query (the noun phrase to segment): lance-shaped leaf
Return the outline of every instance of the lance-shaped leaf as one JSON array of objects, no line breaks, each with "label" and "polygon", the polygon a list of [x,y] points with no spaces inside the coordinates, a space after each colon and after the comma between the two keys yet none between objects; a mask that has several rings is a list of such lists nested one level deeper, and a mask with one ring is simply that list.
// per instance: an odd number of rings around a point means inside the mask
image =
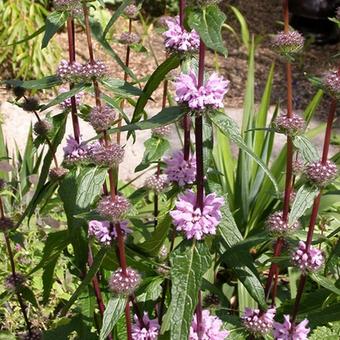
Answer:
[{"label": "lance-shaped leaf", "polygon": [[274,177],[264,162],[246,145],[239,131],[237,124],[228,116],[220,112],[216,112],[218,113],[213,113],[209,114],[209,117],[216,127],[218,127],[222,133],[226,136],[233,142],[249,156],[262,168],[271,181],[277,193],[278,191],[278,185]]},{"label": "lance-shaped leaf", "polygon": [[291,225],[300,218],[304,214],[306,210],[312,206],[313,202],[319,191],[319,189],[314,186],[309,186],[305,185],[300,188],[297,193],[293,203],[292,206],[289,216],[289,224]]},{"label": "lance-shaped leaf", "polygon": [[226,19],[225,14],[215,5],[211,5],[196,11],[191,11],[189,15],[188,22],[190,28],[195,29],[199,34],[201,38],[207,47],[224,55],[227,56],[228,51],[227,50],[223,43],[221,32],[222,27]]},{"label": "lance-shaped leaf", "polygon": [[64,24],[66,22],[68,15],[66,12],[60,12],[56,11],[49,14],[46,19],[45,32],[44,36],[42,40],[42,45],[41,47],[42,49],[46,47],[51,39],[58,31]]},{"label": "lance-shaped leaf", "polygon": [[100,333],[100,340],[105,340],[107,337],[112,331],[114,327],[122,315],[123,315],[124,311],[127,301],[125,296],[117,296],[110,298],[110,299],[106,307],[103,318],[103,324]]},{"label": "lance-shaped leaf", "polygon": [[239,244],[243,242],[243,238],[231,213],[227,199],[221,210],[222,214],[222,221],[218,228],[219,232],[222,237],[222,241],[220,244],[220,252],[222,256],[222,260],[233,270],[248,292],[251,296],[261,307],[266,308],[266,305],[263,287],[258,277],[251,255],[246,251],[242,251],[242,248],[234,249]]},{"label": "lance-shaped leaf", "polygon": [[123,81],[119,79],[104,79],[100,81],[104,86],[115,94],[125,98],[126,97],[135,96],[139,96],[143,94],[143,91],[127,82]]},{"label": "lance-shaped leaf", "polygon": [[170,144],[168,140],[161,138],[156,137],[152,137],[150,138],[144,142],[145,149],[141,163],[136,167],[135,172],[141,171],[145,169],[149,166],[151,162],[159,160],[170,147]]},{"label": "lance-shaped leaf", "polygon": [[182,340],[187,340],[193,316],[198,300],[198,292],[201,285],[202,277],[209,268],[211,263],[211,256],[208,247],[202,242],[195,242],[183,241],[179,247],[173,252],[170,258],[171,266],[171,272],[172,286],[171,290],[172,298],[169,308],[170,326],[171,339]]},{"label": "lance-shaped leaf", "polygon": [[307,137],[302,135],[303,136],[296,136],[293,140],[294,146],[298,149],[305,161],[309,163],[310,162],[318,161],[320,158],[319,154],[317,150]]},{"label": "lance-shaped leaf", "polygon": [[153,93],[171,70],[176,68],[179,66],[181,59],[178,54],[173,54],[168,58],[160,65],[158,67],[150,77],[143,90],[143,94],[139,98],[135,107],[133,115],[132,122],[137,122],[141,119],[143,112],[148,100],[150,99]]},{"label": "lance-shaped leaf", "polygon": [[76,84],[71,90],[60,94],[47,104],[40,107],[40,111],[43,111],[53,106],[57,105],[61,103],[67,99],[72,97],[79,93],[80,92],[91,86],[92,85],[86,84]]},{"label": "lance-shaped leaf", "polygon": [[18,80],[8,80],[1,82],[8,85],[9,85],[13,87],[20,87],[33,90],[46,89],[62,84],[62,80],[58,76],[54,75],[50,76],[48,76],[38,80],[30,80],[26,81]]}]

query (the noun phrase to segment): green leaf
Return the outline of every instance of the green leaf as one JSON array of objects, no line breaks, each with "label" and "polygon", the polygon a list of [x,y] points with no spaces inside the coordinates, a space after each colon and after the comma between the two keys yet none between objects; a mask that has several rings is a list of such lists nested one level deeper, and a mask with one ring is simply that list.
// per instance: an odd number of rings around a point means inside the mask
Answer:
[{"label": "green leaf", "polygon": [[315,282],[321,286],[336,294],[336,295],[340,295],[340,289],[335,286],[335,281],[331,280],[331,279],[324,276],[318,273],[309,273],[309,277]]},{"label": "green leaf", "polygon": [[226,115],[219,112],[220,113],[215,113],[209,114],[209,117],[212,121],[220,130],[223,134],[230,138],[231,141],[233,142],[254,160],[263,170],[267,175],[271,181],[274,187],[277,192],[279,191],[277,182],[274,177],[269,170],[262,160],[258,158],[250,148],[246,145],[241,136],[237,125],[230,117]]},{"label": "green leaf", "polygon": [[296,136],[293,140],[293,142],[294,146],[298,149],[305,161],[306,162],[310,163],[316,161],[320,159],[319,153],[315,147],[306,136]]},{"label": "green leaf", "polygon": [[170,327],[171,335],[171,339],[182,340],[187,340],[193,316],[198,300],[198,292],[201,285],[202,277],[209,268],[211,263],[211,256],[208,248],[203,242],[195,242],[183,241],[177,249],[172,254],[170,258],[171,266],[171,272],[172,286],[171,290],[172,298],[169,308],[169,313],[171,320]]},{"label": "green leaf", "polygon": [[119,17],[123,14],[125,8],[132,3],[133,3],[134,0],[123,0],[121,4],[115,12],[109,21],[105,28],[103,33],[103,37],[105,38],[110,29],[114,24]]},{"label": "green leaf", "polygon": [[102,187],[106,177],[107,169],[103,168],[93,167],[88,167],[84,169],[83,168],[80,174],[77,178],[77,182],[76,205],[82,209],[87,209],[101,193]]},{"label": "green leaf", "polygon": [[114,327],[124,312],[127,301],[125,296],[114,296],[116,297],[111,297],[106,307],[103,318],[103,324],[100,333],[100,340],[105,340],[107,337],[112,331]]},{"label": "green leaf", "polygon": [[[18,221],[17,225],[18,227],[27,216],[30,218],[34,212],[38,204],[50,193],[50,189],[56,189],[56,183],[45,183],[48,177],[49,172],[50,168],[53,158],[51,150],[49,149],[44,159],[35,193],[34,194],[23,214]],[[64,136],[65,132],[65,128],[67,117],[68,116],[64,114],[60,114],[53,117],[53,126],[56,130],[55,136],[52,141],[53,150],[57,150],[58,146],[61,142]]]},{"label": "green leaf", "polygon": [[65,316],[67,312],[83,291],[91,281],[92,279],[96,274],[99,269],[102,262],[107,253],[108,249],[104,248],[102,248],[96,255],[94,258],[93,263],[82,282],[81,283],[68,301],[64,307],[61,312],[61,316]]},{"label": "green leaf", "polygon": [[44,36],[42,40],[42,45],[41,47],[42,49],[46,47],[51,39],[65,23],[68,17],[67,13],[66,12],[62,12],[54,11],[48,15],[46,19],[45,32]]},{"label": "green leaf", "polygon": [[164,278],[162,277],[156,276],[158,277],[149,277],[143,281],[142,285],[139,287],[136,293],[137,298],[137,302],[140,302],[155,301],[159,298],[162,292],[162,283],[164,282]]},{"label": "green leaf", "polygon": [[203,41],[207,47],[222,54],[226,57],[228,52],[225,46],[224,47],[221,31],[223,25],[226,19],[225,14],[220,10],[218,6],[214,5],[210,5],[189,13],[188,22],[190,28],[195,29],[199,33],[200,37]]},{"label": "green leaf", "polygon": [[125,98],[126,97],[135,96],[139,96],[143,94],[143,91],[127,82],[123,81],[119,79],[104,79],[100,81],[106,88],[110,90],[115,94]]},{"label": "green leaf", "polygon": [[220,246],[221,246],[220,252],[222,255],[222,259],[227,265],[230,268],[234,271],[238,278],[243,284],[252,298],[263,308],[266,308],[266,305],[263,287],[260,281],[250,253],[248,251],[234,250],[233,247],[242,242],[243,238],[231,213],[228,202],[225,199],[225,203],[221,210],[222,214],[222,221],[220,224],[218,229],[223,241]]},{"label": "green leaf", "polygon": [[156,115],[149,119],[139,122],[126,125],[120,128],[114,128],[107,131],[111,134],[120,131],[129,131],[142,130],[146,130],[174,123],[183,117],[184,114],[183,109],[177,106],[172,106],[174,107],[169,107],[165,108],[160,112]]},{"label": "green leaf", "polygon": [[145,242],[138,246],[144,254],[145,253],[146,253],[153,256],[157,256],[158,255],[161,248],[168,235],[169,230],[171,226],[172,220],[169,214],[167,214],[164,216],[159,218],[159,221],[155,230],[152,234],[150,239],[146,240]]},{"label": "green leaf", "polygon": [[76,84],[71,90],[60,94],[47,104],[40,107],[40,111],[43,111],[53,106],[57,105],[61,103],[67,99],[72,97],[76,95],[78,93],[84,90],[91,85],[85,84]]},{"label": "green leaf", "polygon": [[134,113],[133,114],[132,123],[138,122],[141,118],[145,107],[148,101],[155,90],[159,87],[160,83],[164,80],[166,75],[173,69],[177,68],[180,64],[181,60],[179,54],[173,54],[165,60],[162,64],[158,66],[147,82],[143,90],[143,94],[139,98],[135,107]]},{"label": "green leaf", "polygon": [[152,137],[151,138],[145,141],[144,143],[145,149],[141,163],[136,167],[135,172],[141,171],[146,169],[149,166],[152,161],[158,161],[170,147],[170,144],[168,140],[162,138]]},{"label": "green leaf", "polygon": [[58,76],[54,75],[52,76],[48,76],[44,78],[37,80],[30,80],[26,81],[18,80],[6,80],[1,83],[3,83],[7,85],[9,85],[13,87],[20,87],[33,90],[46,89],[59,85],[63,84],[61,80]]},{"label": "green leaf", "polygon": [[309,186],[305,185],[299,189],[294,200],[289,216],[289,225],[291,225],[299,219],[304,214],[307,209],[311,207],[313,203],[315,198],[318,194],[319,193],[319,189],[313,186]]},{"label": "green leaf", "polygon": [[318,91],[309,104],[304,112],[303,116],[305,120],[307,125],[308,125],[313,116],[313,115],[319,104],[323,96],[323,92],[322,90],[318,90]]},{"label": "green leaf", "polygon": [[311,311],[308,315],[309,325],[313,327],[314,326],[326,324],[329,322],[335,321],[339,321],[340,319],[340,302],[331,305],[324,308],[319,308],[321,309]]},{"label": "green leaf", "polygon": [[242,41],[246,48],[249,50],[250,44],[250,38],[249,29],[245,18],[237,8],[233,6],[230,6],[230,7],[234,13],[241,27],[241,33]]}]

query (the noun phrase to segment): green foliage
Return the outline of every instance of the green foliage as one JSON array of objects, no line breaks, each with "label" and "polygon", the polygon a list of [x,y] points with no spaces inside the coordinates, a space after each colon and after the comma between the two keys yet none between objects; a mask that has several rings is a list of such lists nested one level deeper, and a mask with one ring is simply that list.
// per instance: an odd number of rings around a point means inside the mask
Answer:
[{"label": "green foliage", "polygon": [[[0,58],[0,63],[10,71],[11,75],[26,79],[40,77],[54,71],[59,51],[58,45],[53,43],[43,51],[41,50],[42,36],[34,37],[34,39],[26,40],[27,36],[33,35],[38,30],[45,24],[45,19],[48,14],[46,8],[48,1],[44,0],[37,1],[23,0],[17,0],[13,1],[4,1],[0,2],[0,11],[1,15],[0,26],[0,38],[2,46],[0,48],[1,55]],[[17,43],[22,40],[22,43]]]}]

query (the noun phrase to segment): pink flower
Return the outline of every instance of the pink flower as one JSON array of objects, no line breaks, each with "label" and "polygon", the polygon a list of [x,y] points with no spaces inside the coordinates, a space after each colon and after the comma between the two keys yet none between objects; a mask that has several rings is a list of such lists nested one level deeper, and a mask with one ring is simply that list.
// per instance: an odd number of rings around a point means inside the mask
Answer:
[{"label": "pink flower", "polygon": [[308,319],[305,319],[300,323],[296,325],[291,323],[289,315],[284,315],[284,321],[282,324],[277,322],[274,322],[273,327],[273,333],[275,340],[304,340],[308,339],[307,337],[310,331],[310,329],[306,327],[308,323]]},{"label": "pink flower", "polygon": [[245,328],[251,333],[258,336],[267,334],[272,329],[275,315],[275,308],[270,308],[265,312],[261,312],[259,309],[245,308],[244,315],[243,313],[242,320]]},{"label": "pink flower", "polygon": [[[340,95],[340,75],[338,71],[337,70],[333,70],[328,72],[324,75],[324,76],[322,80],[325,88],[330,94],[331,95],[335,97],[339,97]],[[339,6],[338,10],[340,8]]]},{"label": "pink flower", "polygon": [[190,329],[189,340],[221,340],[226,339],[229,335],[229,331],[223,329],[223,324],[221,320],[216,316],[210,315],[209,310],[203,310],[202,313],[201,334],[201,337],[198,336],[197,321],[197,316],[195,313]]},{"label": "pink flower", "polygon": [[177,79],[175,84],[176,86],[176,95],[175,99],[178,103],[185,104],[191,109],[195,110],[218,109],[223,107],[223,96],[227,93],[229,85],[229,81],[224,80],[215,73],[211,74],[209,78],[206,80],[204,85],[197,89],[198,83],[196,74],[192,70],[187,74],[182,73]]},{"label": "pink flower", "polygon": [[134,323],[132,326],[132,339],[135,340],[154,340],[158,339],[159,329],[160,331],[160,326],[157,320],[158,319],[150,319],[147,312],[144,312],[143,319],[143,325],[135,314],[134,319]]},{"label": "pink flower", "polygon": [[109,218],[113,221],[117,222],[123,218],[128,212],[131,207],[131,205],[128,199],[123,196],[116,195],[113,201],[111,196],[106,196],[102,197],[97,206],[97,212],[103,216],[104,217]]},{"label": "pink flower", "polygon": [[[89,221],[89,225],[88,232],[89,236],[91,236],[95,237],[98,242],[104,245],[110,245],[112,240],[117,238],[117,232],[115,227],[114,225],[111,231],[110,221],[105,221],[91,220],[93,221]],[[128,228],[128,221],[122,221],[120,222],[119,222],[121,230],[123,231],[124,235],[131,233],[131,229]]]},{"label": "pink flower", "polygon": [[200,40],[199,36],[195,30],[189,32],[180,26],[179,21],[178,15],[176,18],[170,18],[166,20],[166,25],[168,26],[168,30],[162,34],[165,38],[164,43],[166,48],[172,51],[185,52],[195,53],[199,48]]},{"label": "pink flower", "polygon": [[64,158],[66,162],[71,163],[76,162],[83,161],[87,158],[88,154],[88,149],[89,151],[87,144],[83,142],[78,143],[73,136],[69,136],[66,141],[66,145],[63,149],[64,153]]},{"label": "pink flower", "polygon": [[216,234],[216,228],[221,220],[222,216],[220,210],[221,207],[224,203],[224,199],[217,197],[215,193],[212,193],[204,197],[203,207],[203,211],[199,208],[196,207],[196,194],[191,190],[187,190],[184,194],[180,195],[179,199],[176,203],[176,209],[170,212],[173,222],[176,227],[176,230],[185,232],[187,240],[194,238],[198,240],[202,239],[205,236],[210,234],[212,235]]},{"label": "pink flower", "polygon": [[296,221],[290,225],[286,222],[283,219],[283,212],[281,211],[277,211],[268,216],[267,220],[266,221],[266,226],[269,232],[270,232],[277,235],[284,235],[290,232],[292,232],[299,228],[300,225],[298,221]]},{"label": "pink flower", "polygon": [[187,161],[184,158],[184,154],[182,150],[175,151],[171,156],[163,158],[166,165],[164,172],[168,177],[169,181],[177,182],[179,186],[183,186],[186,184],[190,184],[194,182],[196,178],[196,159],[195,155],[190,155]]},{"label": "pink flower", "polygon": [[[71,98],[68,98],[61,102],[60,105],[64,110],[69,109],[72,107],[72,102]],[[79,92],[75,96],[74,95],[75,99],[76,106],[79,106],[81,102],[84,95],[84,93],[83,92]],[[68,92],[70,91],[67,88],[63,87],[59,89],[59,94],[62,94]]]},{"label": "pink flower", "polygon": [[122,268],[118,268],[111,276],[109,282],[109,287],[112,292],[118,295],[129,295],[133,293],[136,289],[140,283],[141,279],[141,275],[135,270],[131,268],[126,268],[126,274],[124,274]]},{"label": "pink flower", "polygon": [[308,164],[305,168],[306,175],[308,179],[316,185],[319,186],[323,186],[329,183],[333,180],[334,180],[337,175],[337,168],[336,164],[329,160],[328,160],[324,163],[321,161],[316,161]]},{"label": "pink flower", "polygon": [[319,269],[323,264],[324,260],[323,254],[322,253],[318,248],[310,246],[308,250],[306,249],[306,245],[303,241],[299,241],[299,245],[297,249],[293,252],[292,257],[292,261],[295,266],[299,268],[302,272],[315,271]]}]

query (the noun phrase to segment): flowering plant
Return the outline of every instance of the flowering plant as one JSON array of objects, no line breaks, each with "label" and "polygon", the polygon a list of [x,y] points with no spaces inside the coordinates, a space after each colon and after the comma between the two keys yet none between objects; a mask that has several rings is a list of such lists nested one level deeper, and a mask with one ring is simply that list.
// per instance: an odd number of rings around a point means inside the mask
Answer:
[{"label": "flowering plant", "polygon": [[[138,4],[124,0],[103,28],[98,22],[91,1],[58,0],[46,23],[44,40],[47,44],[65,23],[68,40],[68,60],[62,60],[54,75],[34,81],[7,80],[14,90],[16,104],[32,114],[37,121],[34,130],[36,136],[29,150],[30,156],[37,149],[42,150],[35,163],[25,156],[26,168],[40,175],[28,202],[17,212],[15,206],[22,198],[21,194],[12,199],[4,187],[9,184],[11,192],[19,192],[14,183],[20,182],[28,193],[32,183],[27,181],[28,170],[15,179],[2,175],[0,203],[0,227],[11,272],[4,279],[4,299],[18,304],[23,321],[5,328],[25,339],[66,339],[72,337],[88,339],[203,339],[208,340],[257,338],[304,339],[339,319],[339,270],[337,238],[339,206],[331,204],[337,199],[339,186],[336,182],[338,157],[329,158],[331,132],[339,96],[339,72],[323,78],[323,89],[328,92],[330,102],[321,157],[309,139],[315,131],[308,126],[323,93],[320,89],[302,115],[293,112],[292,91],[292,69],[295,55],[303,50],[303,36],[288,30],[288,1],[284,1],[284,31],[274,38],[273,47],[283,57],[287,78],[287,97],[284,112],[279,114],[278,105],[270,117],[271,90],[275,67],[270,67],[267,83],[257,113],[254,108],[255,39],[251,39],[244,19],[236,8],[231,8],[242,25],[243,42],[248,52],[248,77],[241,129],[227,113],[225,96],[233,83],[224,76],[206,70],[206,56],[209,49],[226,57],[228,52],[221,35],[226,19],[216,0],[193,0],[187,2],[179,0],[179,16],[165,20],[164,45],[165,59],[148,78],[137,76],[131,64],[132,57],[147,38],[137,36],[134,27],[136,19],[140,16]],[[22,261],[13,251],[14,241],[26,252],[35,248],[27,240],[30,234],[25,225],[39,225],[39,218],[52,215],[62,226],[55,232],[46,227],[31,236],[39,241],[39,233],[43,234],[43,249],[39,249],[39,258],[22,274]],[[140,145],[139,130],[150,130],[150,138],[144,141],[144,153],[134,172],[144,175],[143,181],[121,181],[130,141]],[[124,62],[111,45],[110,35],[118,19],[127,24],[128,30],[118,41],[124,45]],[[75,26],[78,22],[84,27],[88,61],[76,61]],[[41,90],[62,85],[57,97],[43,105],[27,93],[33,89]],[[97,59],[100,45],[123,70],[123,80],[115,78],[106,62]],[[162,108],[154,116],[148,115],[150,102],[158,88],[163,88]],[[276,158],[272,151],[276,134],[284,134],[285,143]],[[90,125],[92,134],[88,139],[82,137],[83,121]],[[171,139],[175,127],[182,142],[177,149]],[[42,287],[38,288],[35,273],[42,270]],[[63,142],[67,123],[72,126],[72,134]],[[61,161],[56,151],[61,147],[64,155]],[[177,69],[178,75],[171,80],[172,71]],[[231,143],[238,147],[237,153],[232,150]]]}]

